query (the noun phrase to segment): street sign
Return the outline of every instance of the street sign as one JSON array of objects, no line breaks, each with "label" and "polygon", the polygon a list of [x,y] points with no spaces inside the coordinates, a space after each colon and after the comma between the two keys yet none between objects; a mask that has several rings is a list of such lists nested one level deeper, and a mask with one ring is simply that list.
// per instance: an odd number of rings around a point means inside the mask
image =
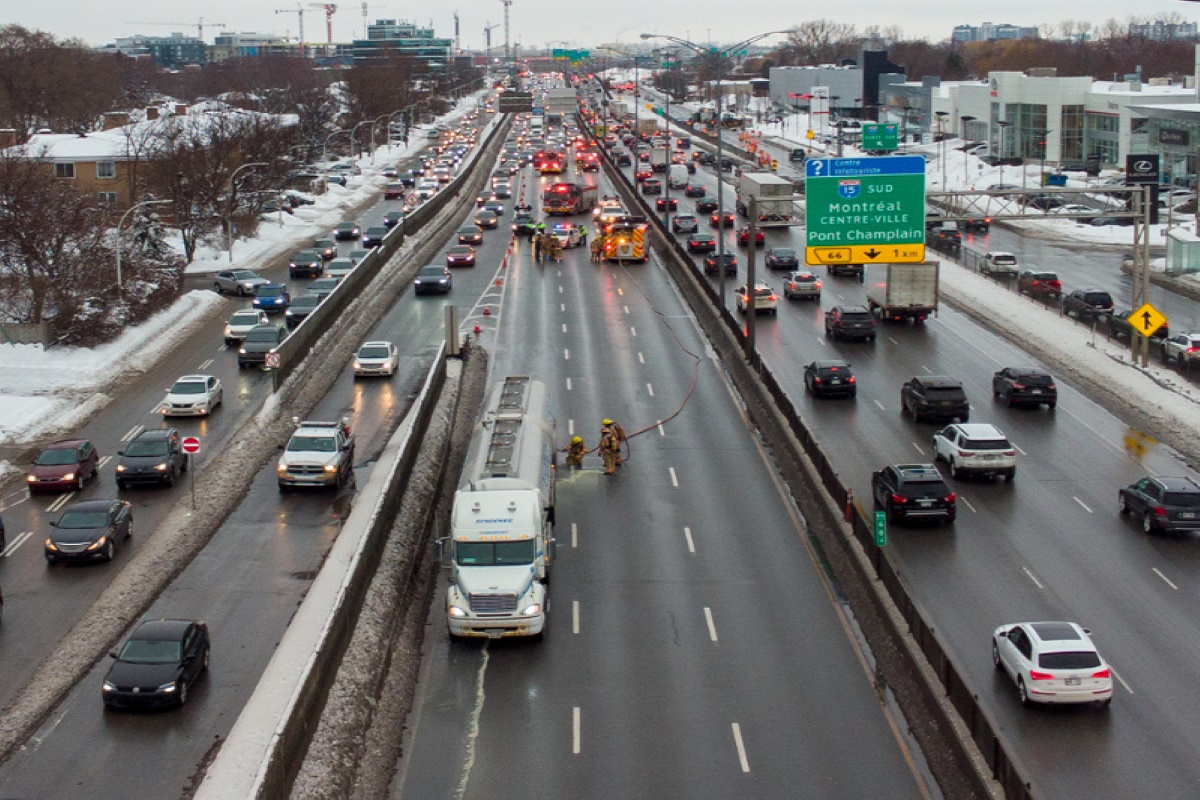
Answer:
[{"label": "street sign", "polygon": [[925,260],[925,159],[920,156],[888,156],[871,158],[836,158],[810,159],[805,163],[807,212],[806,261],[810,264],[921,262]]},{"label": "street sign", "polygon": [[861,149],[865,151],[880,150],[894,151],[898,148],[899,142],[898,123],[863,123],[862,128],[862,136]]},{"label": "street sign", "polygon": [[886,518],[886,513],[881,510],[874,511],[873,530],[875,544],[879,547],[884,547],[887,543]]},{"label": "street sign", "polygon": [[1149,303],[1146,303],[1131,313],[1128,319],[1133,328],[1144,337],[1150,337],[1167,322],[1167,318],[1153,306]]},{"label": "street sign", "polygon": [[500,113],[528,113],[532,111],[533,107],[533,97],[531,93],[508,92],[503,92],[498,96],[497,111]]},{"label": "street sign", "polygon": [[198,454],[201,450],[201,439],[198,437],[183,437],[181,441],[181,447],[184,453],[191,455],[194,454]]},{"label": "street sign", "polygon": [[281,362],[280,355],[276,352],[268,352],[265,357],[265,366],[271,368],[278,368]]}]

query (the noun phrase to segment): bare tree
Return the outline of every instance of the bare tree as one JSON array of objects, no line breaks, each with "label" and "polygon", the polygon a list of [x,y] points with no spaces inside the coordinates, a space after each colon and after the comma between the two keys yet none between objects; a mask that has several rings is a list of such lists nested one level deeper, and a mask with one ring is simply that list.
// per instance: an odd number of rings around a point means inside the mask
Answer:
[{"label": "bare tree", "polygon": [[856,57],[859,40],[856,34],[855,26],[824,19],[820,19],[798,24],[788,34],[787,41],[780,50],[780,63],[791,65],[813,65],[837,63],[842,59]]}]

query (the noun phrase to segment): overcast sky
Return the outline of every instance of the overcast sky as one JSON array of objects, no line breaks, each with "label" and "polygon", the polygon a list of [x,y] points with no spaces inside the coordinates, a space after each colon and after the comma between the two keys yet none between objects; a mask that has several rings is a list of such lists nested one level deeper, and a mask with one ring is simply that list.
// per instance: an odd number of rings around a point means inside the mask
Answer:
[{"label": "overcast sky", "polygon": [[[643,31],[666,33],[700,43],[714,41],[727,45],[766,31],[786,28],[821,17],[861,29],[871,25],[897,27],[909,38],[945,41],[956,24],[979,25],[986,21],[1047,29],[1069,19],[1100,25],[1108,19],[1150,18],[1174,13],[1193,23],[1200,15],[1200,3],[1177,0],[1144,0],[1133,6],[1123,0],[1093,0],[1087,3],[1056,4],[1037,0],[1012,0],[997,4],[998,11],[983,11],[984,3],[964,3],[957,0],[863,0],[813,7],[782,0],[757,0],[748,6],[733,0],[656,0],[607,0],[594,6],[560,0],[512,0],[510,15],[511,39],[525,47],[560,47],[585,48],[603,42],[635,43]],[[193,3],[164,3],[159,0],[123,0],[119,3],[90,0],[8,0],[0,16],[0,24],[12,23],[99,45],[130,34],[167,35],[177,30],[195,37],[201,14],[206,24],[203,36],[208,43],[220,30],[214,23],[223,23],[230,30],[297,36],[297,3],[280,0],[203,0]],[[485,23],[502,24],[492,32],[493,47],[504,43],[502,0],[437,0],[431,3],[339,3],[332,25],[335,42],[363,37],[365,5],[370,19],[391,18],[433,27],[438,37],[454,37],[453,12],[460,14],[460,46],[472,49],[483,48]],[[304,37],[308,42],[325,41],[325,13],[318,7],[304,13]],[[306,0],[300,4],[306,8],[319,5]],[[285,13],[274,13],[275,7],[292,9]]]}]

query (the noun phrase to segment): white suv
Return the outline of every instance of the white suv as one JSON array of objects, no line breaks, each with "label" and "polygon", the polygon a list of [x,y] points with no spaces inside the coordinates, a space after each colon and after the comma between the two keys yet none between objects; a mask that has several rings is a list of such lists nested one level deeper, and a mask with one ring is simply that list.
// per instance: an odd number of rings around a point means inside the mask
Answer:
[{"label": "white suv", "polygon": [[1017,275],[1019,270],[1017,257],[1010,252],[995,251],[987,253],[979,269],[985,274]]},{"label": "white suv", "polygon": [[1162,356],[1164,360],[1176,359],[1181,364],[1200,357],[1200,333],[1183,333],[1170,336],[1162,342],[1161,347]]},{"label": "white suv", "polygon": [[[767,313],[777,315],[777,296],[772,288],[764,283],[757,283],[754,292],[754,307],[757,313]],[[739,313],[746,313],[749,306],[747,295],[747,289],[744,285],[736,288],[736,308]]]},{"label": "white suv", "polygon": [[1007,673],[1016,685],[1022,705],[1034,703],[1058,704],[1071,703],[1096,703],[1105,708],[1111,703],[1113,693],[1112,670],[1101,656],[1090,638],[1090,631],[1075,623],[1054,621],[1005,624],[994,630],[992,640],[992,658],[996,668]]},{"label": "white suv", "polygon": [[958,478],[969,474],[982,475],[1000,475],[1010,482],[1015,477],[1016,465],[1016,451],[1003,433],[993,425],[976,423],[951,424],[933,435],[934,458],[948,463],[952,476]]}]

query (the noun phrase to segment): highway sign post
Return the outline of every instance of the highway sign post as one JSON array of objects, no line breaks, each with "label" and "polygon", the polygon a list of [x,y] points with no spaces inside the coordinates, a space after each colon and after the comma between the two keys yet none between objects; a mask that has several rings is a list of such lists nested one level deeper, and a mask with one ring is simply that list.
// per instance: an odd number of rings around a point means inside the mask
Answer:
[{"label": "highway sign post", "polygon": [[881,150],[894,151],[899,147],[899,127],[897,123],[863,123],[862,128],[862,139],[861,148],[865,151]]},{"label": "highway sign post", "polygon": [[887,543],[886,520],[886,515],[884,511],[877,509],[874,513],[873,528],[874,540],[877,547],[884,547]]},{"label": "highway sign post", "polygon": [[189,474],[189,479],[191,498],[191,503],[194,511],[196,507],[195,486],[195,472],[192,467],[193,455],[198,454],[201,450],[201,439],[198,437],[190,436],[181,438],[181,448],[187,456],[187,470]]},{"label": "highway sign post", "polygon": [[1129,321],[1134,330],[1144,337],[1149,338],[1167,322],[1167,318],[1150,303],[1145,303],[1130,314]]},{"label": "highway sign post", "polygon": [[920,262],[925,260],[925,159],[920,156],[890,156],[871,158],[837,158],[809,159],[806,163],[807,232],[805,261],[809,264],[846,264]]}]

